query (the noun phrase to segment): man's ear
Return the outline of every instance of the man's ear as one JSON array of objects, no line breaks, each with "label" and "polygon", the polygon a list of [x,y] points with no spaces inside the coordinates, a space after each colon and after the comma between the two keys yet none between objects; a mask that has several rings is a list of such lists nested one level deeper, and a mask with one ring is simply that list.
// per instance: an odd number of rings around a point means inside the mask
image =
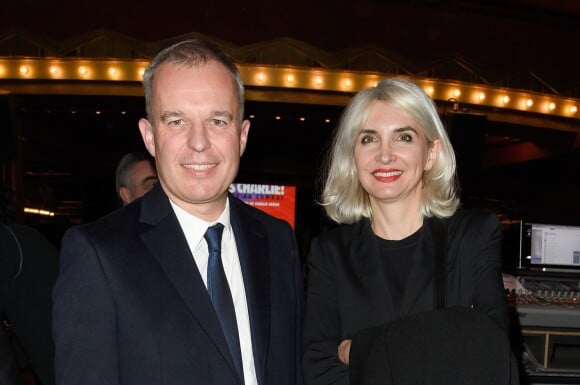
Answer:
[{"label": "man's ear", "polygon": [[250,122],[249,120],[244,120],[242,123],[240,133],[240,156],[242,156],[244,152],[247,145],[248,135],[249,134]]},{"label": "man's ear", "polygon": [[125,205],[129,204],[132,200],[132,195],[129,190],[129,189],[125,187],[121,187],[119,191],[119,195],[123,205]]},{"label": "man's ear", "polygon": [[140,132],[143,140],[144,144],[151,156],[155,157],[155,148],[153,128],[149,121],[145,118],[141,118],[138,123]]}]

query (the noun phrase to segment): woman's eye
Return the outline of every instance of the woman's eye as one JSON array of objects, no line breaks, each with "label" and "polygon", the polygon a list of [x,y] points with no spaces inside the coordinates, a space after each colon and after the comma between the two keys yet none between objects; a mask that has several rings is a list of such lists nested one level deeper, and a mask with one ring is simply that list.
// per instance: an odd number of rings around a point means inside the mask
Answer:
[{"label": "woman's eye", "polygon": [[371,136],[366,135],[361,138],[361,143],[364,144],[372,143],[374,140],[372,136]]},{"label": "woman's eye", "polygon": [[406,142],[411,142],[413,139],[412,135],[408,134],[402,134],[399,136],[399,140]]}]

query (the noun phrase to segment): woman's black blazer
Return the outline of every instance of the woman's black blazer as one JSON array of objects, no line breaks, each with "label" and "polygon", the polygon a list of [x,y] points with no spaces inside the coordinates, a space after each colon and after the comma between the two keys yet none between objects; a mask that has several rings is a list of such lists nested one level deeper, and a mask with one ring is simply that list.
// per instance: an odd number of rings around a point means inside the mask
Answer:
[{"label": "woman's black blazer", "polygon": [[[348,367],[340,362],[337,355],[338,346],[341,341],[352,338],[360,330],[379,325],[406,315],[434,309],[434,219],[425,218],[421,246],[423,253],[410,272],[398,313],[394,308],[380,259],[377,242],[367,218],[353,224],[340,226],[313,240],[308,258],[308,280],[307,299],[304,326],[304,354],[303,365],[305,384],[349,384]],[[508,312],[501,274],[501,243],[502,235],[498,218],[494,214],[482,212],[459,211],[447,220],[446,305],[474,306],[487,314],[508,333]]]}]

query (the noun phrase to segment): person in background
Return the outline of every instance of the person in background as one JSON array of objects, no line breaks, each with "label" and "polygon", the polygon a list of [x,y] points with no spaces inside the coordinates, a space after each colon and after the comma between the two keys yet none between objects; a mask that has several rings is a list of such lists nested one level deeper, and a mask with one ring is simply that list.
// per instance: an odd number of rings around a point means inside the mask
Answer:
[{"label": "person in background", "polygon": [[151,189],[158,181],[154,160],[150,156],[145,153],[139,152],[132,152],[124,155],[119,162],[116,171],[116,191],[123,206],[142,196]]},{"label": "person in background", "polygon": [[63,237],[60,274],[53,292],[54,335],[56,348],[56,378],[59,385],[86,384],[128,385],[294,385],[301,384],[301,329],[303,306],[303,283],[301,279],[301,263],[293,230],[288,223],[263,213],[228,194],[247,144],[250,122],[244,119],[244,90],[239,71],[228,55],[215,45],[199,40],[185,40],[164,49],[151,60],[144,74],[144,83],[147,117],[138,122],[145,146],[156,161],[159,183],[140,199],[93,223],[71,228]]},{"label": "person in background", "polygon": [[344,112],[334,137],[320,202],[327,214],[338,226],[313,240],[307,261],[309,274],[307,289],[304,331],[304,379],[306,384],[349,384],[349,364],[360,358],[352,356],[351,344],[359,331],[382,325],[410,314],[434,310],[434,221],[442,219],[447,229],[446,305],[482,309],[507,335],[508,329],[508,312],[501,275],[501,232],[498,217],[491,213],[459,210],[459,200],[456,187],[456,163],[452,146],[432,100],[413,82],[396,79],[385,79],[376,86],[360,91],[351,101]]},{"label": "person in background", "polygon": [[51,291],[58,272],[58,250],[46,237],[33,227],[15,222],[13,195],[10,189],[0,186],[0,384],[21,384],[50,385],[54,384],[54,347],[51,332]]}]

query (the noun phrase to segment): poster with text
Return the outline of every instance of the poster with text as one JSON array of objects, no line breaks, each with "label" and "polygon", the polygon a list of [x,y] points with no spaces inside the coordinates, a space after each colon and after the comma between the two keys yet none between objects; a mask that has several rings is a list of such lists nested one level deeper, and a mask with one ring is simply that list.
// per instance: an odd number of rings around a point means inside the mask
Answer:
[{"label": "poster with text", "polygon": [[295,216],[296,186],[256,184],[235,183],[230,186],[230,193],[248,204],[257,208],[275,217],[285,220],[294,228],[295,224]]}]

